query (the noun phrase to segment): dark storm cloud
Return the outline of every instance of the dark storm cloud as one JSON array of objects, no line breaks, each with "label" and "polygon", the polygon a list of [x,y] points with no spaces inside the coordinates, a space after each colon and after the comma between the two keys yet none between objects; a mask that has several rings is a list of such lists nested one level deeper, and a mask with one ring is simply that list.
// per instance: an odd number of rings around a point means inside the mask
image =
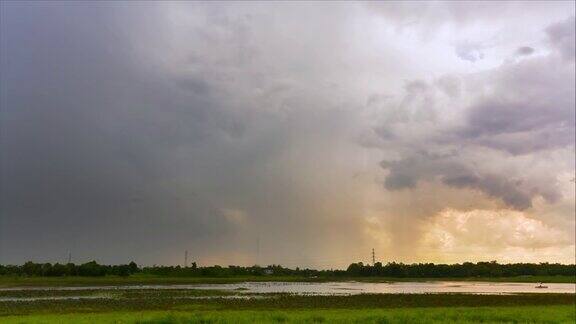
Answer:
[{"label": "dark storm cloud", "polygon": [[[561,5],[506,3],[498,6],[479,3],[333,3],[289,2],[285,3],[119,2],[5,2],[1,2],[0,91],[0,262],[62,261],[71,249],[76,261],[125,262],[130,259],[149,264],[177,262],[185,248],[199,263],[253,263],[256,237],[261,238],[264,264],[298,258],[292,266],[332,266],[318,263],[318,255],[353,261],[346,257],[392,233],[388,253],[412,257],[422,215],[435,213],[454,206],[454,200],[478,193],[517,209],[529,208],[535,196],[553,203],[562,192],[548,174],[558,160],[571,162],[564,152],[573,147],[573,59],[565,20],[538,35],[526,33],[500,52],[509,54],[526,43],[539,51],[488,71],[495,61],[492,51],[481,60],[489,42],[473,37],[487,25],[515,40],[517,35],[500,26],[517,26],[529,19],[541,28],[567,11]],[[466,44],[471,44],[460,53],[474,65],[454,56],[454,44]],[[412,194],[431,183],[437,185],[431,194]],[[520,24],[510,14],[526,8]],[[485,70],[469,76],[461,74],[462,69]],[[353,141],[360,136],[368,149]],[[426,75],[444,75],[432,80],[425,79]],[[435,197],[437,187],[447,196]]]},{"label": "dark storm cloud", "polygon": [[[0,195],[2,214],[0,262],[22,262],[28,259],[59,261],[70,250],[82,262],[94,257],[106,262],[125,262],[132,258],[144,263],[174,262],[184,248],[207,262],[233,262],[229,259],[217,259],[218,255],[252,254],[255,239],[259,234],[263,241],[273,236],[286,243],[298,231],[301,244],[321,240],[317,226],[327,221],[314,205],[313,189],[328,195],[310,183],[311,176],[299,176],[313,167],[323,152],[316,150],[339,136],[346,136],[347,122],[353,120],[346,112],[332,112],[310,88],[280,73],[293,72],[292,55],[281,49],[266,56],[257,47],[272,41],[257,24],[268,24],[266,16],[253,17],[231,6],[184,3],[117,2],[113,4],[96,2],[62,3],[2,3],[2,83]],[[350,211],[340,208],[330,219]],[[172,10],[191,15],[175,23],[181,17]],[[280,65],[283,54],[289,62],[287,67]],[[315,64],[302,60],[300,69]],[[298,48],[287,43],[285,48]]]},{"label": "dark storm cloud", "polygon": [[381,166],[390,172],[384,183],[385,188],[389,190],[395,190],[412,189],[416,187],[419,181],[432,181],[438,178],[446,185],[454,187],[481,191],[492,198],[501,199],[503,203],[515,209],[523,210],[532,206],[531,197],[538,194],[544,196],[551,201],[555,201],[556,195],[545,192],[538,192],[536,187],[529,190],[522,186],[522,180],[504,177],[498,174],[485,173],[472,170],[464,162],[460,161],[461,157],[455,154],[445,155],[432,154],[424,152],[414,154],[411,158],[392,162],[382,162]]},{"label": "dark storm cloud", "polygon": [[484,175],[483,177],[479,177],[472,175],[463,175],[459,176],[447,176],[442,179],[444,184],[458,188],[467,188],[476,189],[484,192],[490,196],[496,198],[500,198],[507,205],[515,209],[523,210],[532,206],[531,198],[531,194],[522,192],[518,188],[518,184],[504,179],[498,175]]},{"label": "dark storm cloud", "polygon": [[513,133],[526,132],[549,127],[555,124],[560,127],[574,117],[573,110],[567,109],[558,109],[549,103],[540,104],[523,101],[502,101],[497,98],[490,98],[478,104],[471,108],[468,120],[470,127],[466,129],[465,136],[474,137],[480,137],[484,135],[497,135],[505,133]]},{"label": "dark storm cloud", "polygon": [[[1,197],[3,230],[2,240],[5,252],[13,258],[18,255],[36,257],[58,250],[63,253],[73,245],[87,258],[118,250],[118,255],[111,260],[121,262],[136,245],[148,245],[161,250],[179,243],[187,235],[200,239],[224,234],[231,228],[210,199],[194,194],[198,188],[181,183],[178,165],[182,159],[174,155],[174,149],[185,143],[189,148],[201,145],[222,132],[240,136],[244,126],[241,116],[224,115],[220,103],[210,96],[210,86],[203,81],[187,77],[173,81],[160,75],[151,67],[146,67],[130,36],[135,26],[152,8],[125,4],[111,7],[104,4],[81,5],[69,3],[47,4],[13,4],[2,7],[2,140],[2,176]],[[93,241],[98,252],[90,253],[91,247],[79,244],[86,240]],[[118,247],[124,236],[128,241]]]}]

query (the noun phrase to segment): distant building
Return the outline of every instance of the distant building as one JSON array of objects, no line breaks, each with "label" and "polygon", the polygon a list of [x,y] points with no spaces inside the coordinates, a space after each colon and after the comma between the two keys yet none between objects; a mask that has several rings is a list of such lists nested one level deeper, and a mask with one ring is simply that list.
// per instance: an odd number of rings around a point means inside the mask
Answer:
[{"label": "distant building", "polygon": [[266,275],[272,275],[273,273],[273,269],[264,269],[263,273]]}]

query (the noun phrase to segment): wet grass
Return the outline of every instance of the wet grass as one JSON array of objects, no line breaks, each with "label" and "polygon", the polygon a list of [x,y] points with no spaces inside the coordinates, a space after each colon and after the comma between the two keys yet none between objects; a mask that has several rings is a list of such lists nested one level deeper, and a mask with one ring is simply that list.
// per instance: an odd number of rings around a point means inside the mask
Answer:
[{"label": "wet grass", "polygon": [[245,311],[230,310],[222,311],[206,310],[186,311],[124,312],[76,314],[58,314],[19,316],[11,316],[2,318],[3,323],[144,323],[148,324],[173,323],[574,323],[576,319],[573,306],[517,306],[515,307],[484,307],[420,308],[382,309],[347,309],[329,310],[325,309],[284,311],[280,310],[253,311],[249,310]]},{"label": "wet grass", "polygon": [[143,275],[133,275],[127,277],[115,276],[93,277],[82,277],[78,276],[64,277],[37,277],[15,276],[0,276],[0,287],[29,287],[33,286],[44,287],[77,286],[109,286],[132,285],[164,285],[187,284],[217,284],[234,283],[252,281],[307,281],[307,278],[274,276],[267,277],[259,276],[243,276],[223,278],[201,277],[171,277]]},{"label": "wet grass", "polygon": [[81,290],[16,290],[0,291],[0,298],[21,298],[44,297],[53,297],[76,296],[91,296],[96,295],[103,292],[101,290],[89,289],[83,289]]},{"label": "wet grass", "polygon": [[104,295],[113,298],[163,298],[186,297],[213,296],[224,296],[233,295],[234,293],[230,291],[219,290],[215,289],[75,289],[71,290],[55,289],[49,289],[31,290],[22,289],[18,290],[12,290],[0,291],[0,298],[23,298],[46,297],[86,296],[99,296]]},{"label": "wet grass", "polygon": [[213,278],[211,277],[174,277],[154,276],[138,274],[127,277],[114,276],[96,277],[36,277],[14,276],[0,276],[0,287],[52,286],[56,287],[61,286],[107,286],[130,285],[157,285],[190,284],[233,283],[252,281],[275,281],[298,282],[318,282],[341,281],[384,282],[401,282],[442,281],[480,281],[503,282],[535,282],[558,283],[576,283],[576,277],[572,276],[528,276],[492,278],[480,277],[454,278],[449,277],[443,278],[400,278],[378,277],[321,277],[315,278],[292,276],[245,276]]},{"label": "wet grass", "polygon": [[[227,295],[217,296],[217,292],[199,291],[135,291],[113,292],[118,295],[114,298],[61,300],[9,301],[0,302],[0,316],[58,313],[87,313],[129,311],[139,311],[160,310],[165,311],[228,310],[239,310],[254,311],[324,309],[350,309],[436,307],[448,307],[507,306],[511,307],[528,306],[540,306],[575,305],[576,296],[572,294],[530,294],[508,295],[474,295],[452,294],[367,294],[348,296],[307,296],[284,294],[259,294],[260,298],[246,299],[229,299]],[[213,298],[207,299],[187,298],[196,296],[210,296]]]},{"label": "wet grass", "polygon": [[463,294],[366,294],[346,296],[307,296],[288,294],[249,294],[260,298],[246,299],[229,299],[230,295],[246,294],[231,291],[170,289],[109,289],[55,290],[19,290],[1,292],[6,297],[93,296],[100,294],[110,298],[61,300],[0,301],[0,323],[240,323],[432,323],[575,323],[576,295],[572,294],[467,295]]}]

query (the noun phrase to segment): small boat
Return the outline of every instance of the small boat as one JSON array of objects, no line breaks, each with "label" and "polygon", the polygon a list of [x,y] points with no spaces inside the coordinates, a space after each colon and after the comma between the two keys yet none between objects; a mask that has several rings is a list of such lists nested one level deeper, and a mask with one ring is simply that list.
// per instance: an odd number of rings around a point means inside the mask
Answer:
[{"label": "small boat", "polygon": [[535,288],[548,288],[548,286],[544,286],[543,283],[538,284],[540,285],[535,286]]}]

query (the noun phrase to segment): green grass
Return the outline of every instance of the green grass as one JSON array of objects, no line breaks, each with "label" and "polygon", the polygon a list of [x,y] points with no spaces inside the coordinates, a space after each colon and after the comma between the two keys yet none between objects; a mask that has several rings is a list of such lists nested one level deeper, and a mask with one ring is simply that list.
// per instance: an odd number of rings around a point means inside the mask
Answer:
[{"label": "green grass", "polygon": [[350,281],[377,282],[396,282],[419,281],[481,281],[504,282],[535,282],[558,283],[576,283],[576,277],[572,276],[531,276],[509,277],[493,278],[479,277],[457,278],[401,278],[379,277],[323,277],[313,278],[293,276],[249,276],[227,277],[173,277],[155,276],[138,274],[127,277],[112,276],[98,277],[35,277],[13,276],[0,276],[0,287],[50,286],[96,286],[119,285],[153,285],[186,284],[229,283],[233,283],[251,281],[272,281],[305,282]]},{"label": "green grass", "polygon": [[110,296],[116,298],[162,298],[212,296],[226,296],[235,294],[234,292],[214,289],[86,289],[64,290],[50,289],[32,290],[21,289],[17,290],[12,290],[0,291],[0,298],[35,298],[77,296]]},{"label": "green grass", "polygon": [[526,306],[522,307],[489,307],[423,308],[381,309],[297,310],[286,311],[280,310],[256,311],[222,311],[204,310],[184,312],[179,311],[131,312],[91,313],[81,313],[58,315],[52,314],[46,315],[12,316],[1,318],[2,322],[6,324],[17,323],[145,323],[153,324],[168,323],[471,323],[574,323],[576,318],[573,306]]},{"label": "green grass", "polygon": [[0,323],[205,323],[313,323],[317,322],[334,323],[566,323],[575,323],[576,294],[469,295],[465,294],[366,294],[346,296],[308,296],[288,294],[258,294],[256,299],[230,299],[226,297],[237,292],[211,290],[113,289],[85,289],[78,291],[64,291],[60,290],[6,291],[2,292],[3,297],[17,297],[78,296],[108,295],[113,298],[58,300],[11,301],[0,302]]},{"label": "green grass", "polygon": [[[426,294],[365,294],[349,296],[307,296],[284,294],[272,294],[260,295],[268,298],[247,299],[229,299],[224,296],[207,299],[187,298],[199,296],[189,295],[185,292],[157,291],[148,291],[126,292],[121,291],[111,292],[115,298],[63,300],[10,301],[0,302],[0,316],[60,313],[83,313],[134,311],[149,311],[153,310],[164,311],[217,310],[227,311],[232,310],[263,311],[284,310],[329,309],[401,308],[428,307],[469,307],[484,306],[488,307],[505,306],[511,307],[526,306],[546,306],[575,305],[575,294],[536,294],[502,295]],[[106,289],[102,294],[111,291]]]}]

